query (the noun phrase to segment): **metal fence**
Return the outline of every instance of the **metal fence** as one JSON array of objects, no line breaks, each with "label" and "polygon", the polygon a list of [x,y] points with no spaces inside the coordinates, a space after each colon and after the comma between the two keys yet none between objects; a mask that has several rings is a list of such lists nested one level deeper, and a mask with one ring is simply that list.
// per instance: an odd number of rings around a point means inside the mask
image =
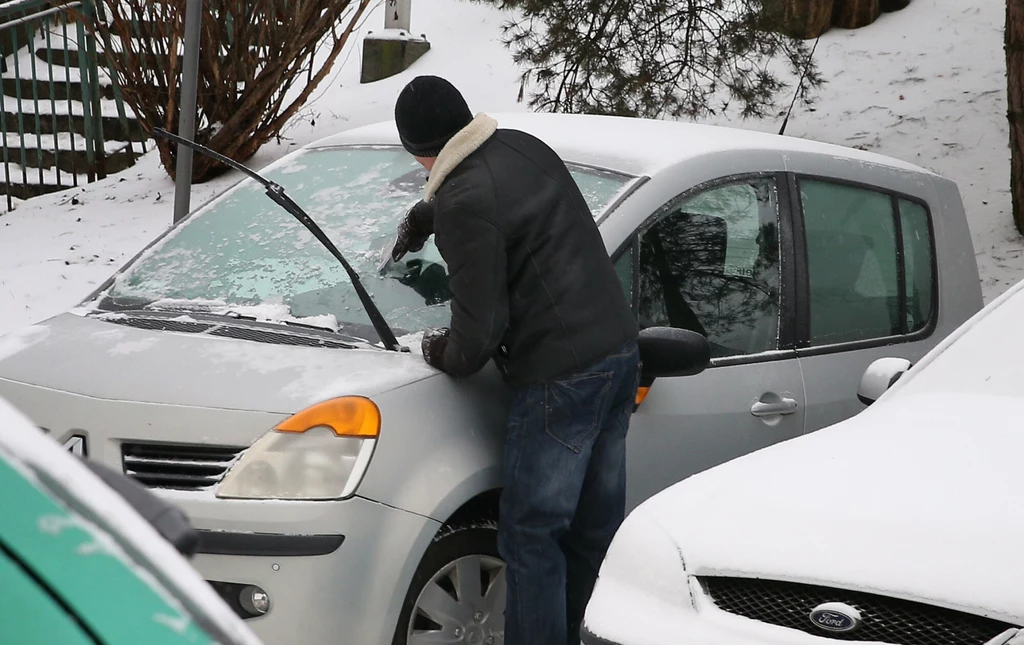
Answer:
[{"label": "metal fence", "polygon": [[51,0],[12,0],[0,3],[0,53],[2,64],[2,91],[0,97],[0,135],[3,139],[2,158],[7,211],[13,209],[14,199],[24,199],[98,180],[133,165],[138,154],[146,151],[146,136],[132,115],[126,113],[120,90],[106,71],[102,53],[82,20],[104,20],[101,1],[89,0],[58,2]]}]

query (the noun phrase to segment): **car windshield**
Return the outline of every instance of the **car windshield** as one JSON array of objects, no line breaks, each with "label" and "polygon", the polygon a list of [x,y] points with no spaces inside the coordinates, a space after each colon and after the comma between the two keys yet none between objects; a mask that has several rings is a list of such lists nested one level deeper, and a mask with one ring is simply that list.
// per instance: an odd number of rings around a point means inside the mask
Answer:
[{"label": "car windshield", "polygon": [[[230,313],[280,321],[297,321],[376,339],[369,319],[340,263],[319,243],[305,227],[268,198],[259,184],[247,179],[195,213],[119,275],[98,305],[107,310],[140,309],[191,310],[219,314]],[[263,175],[276,183],[317,222],[353,266],[389,324],[399,335],[448,324],[448,276],[445,264],[431,239],[422,250],[392,264],[383,277],[377,272],[381,253],[390,248],[399,221],[422,194],[428,176],[412,157],[399,147],[337,147],[302,151],[267,170]],[[569,168],[595,217],[603,213],[627,187],[633,177],[571,164]]]}]

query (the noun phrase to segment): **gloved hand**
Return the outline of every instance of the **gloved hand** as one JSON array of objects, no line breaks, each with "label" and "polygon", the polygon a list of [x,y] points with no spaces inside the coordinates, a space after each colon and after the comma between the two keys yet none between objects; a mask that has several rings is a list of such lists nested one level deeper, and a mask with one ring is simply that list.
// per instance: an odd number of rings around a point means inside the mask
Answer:
[{"label": "gloved hand", "polygon": [[441,329],[430,329],[425,332],[421,344],[421,348],[425,361],[430,365],[438,369],[441,369],[442,358],[448,343],[449,337],[449,328],[443,328]]},{"label": "gloved hand", "polygon": [[416,252],[422,249],[427,240],[433,233],[434,206],[432,202],[426,202],[421,200],[410,209],[398,227],[397,239],[391,255],[393,261],[398,262],[407,252]]}]

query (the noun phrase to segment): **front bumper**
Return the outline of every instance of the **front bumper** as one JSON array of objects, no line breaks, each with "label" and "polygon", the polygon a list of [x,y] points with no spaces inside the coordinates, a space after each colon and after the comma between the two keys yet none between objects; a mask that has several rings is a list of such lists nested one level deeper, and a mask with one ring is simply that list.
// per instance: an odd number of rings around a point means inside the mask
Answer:
[{"label": "front bumper", "polygon": [[795,630],[763,623],[722,611],[710,601],[694,578],[690,578],[689,583],[693,600],[693,605],[673,605],[658,598],[656,590],[639,590],[634,586],[615,579],[603,578],[598,581],[587,609],[581,636],[584,645],[730,645],[835,645],[837,640],[811,635]]},{"label": "front bumper", "polygon": [[200,550],[192,564],[238,611],[238,590],[253,584],[267,593],[270,608],[265,615],[245,620],[266,645],[338,645],[376,645],[391,641],[403,601],[416,567],[440,525],[436,521],[358,497],[338,502],[255,501],[217,499],[211,495],[165,492],[161,495],[183,508],[202,535]]}]

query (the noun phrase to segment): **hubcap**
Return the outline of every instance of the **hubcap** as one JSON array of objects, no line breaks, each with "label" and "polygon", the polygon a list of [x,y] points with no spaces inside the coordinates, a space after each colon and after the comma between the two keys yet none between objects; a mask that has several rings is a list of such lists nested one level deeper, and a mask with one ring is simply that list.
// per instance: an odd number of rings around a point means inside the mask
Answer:
[{"label": "hubcap", "polygon": [[506,598],[505,566],[501,560],[484,555],[472,555],[457,559],[436,573],[426,585],[417,598],[410,621],[407,640],[408,645],[427,645],[445,643],[463,642],[473,645],[504,645],[504,613]]}]

